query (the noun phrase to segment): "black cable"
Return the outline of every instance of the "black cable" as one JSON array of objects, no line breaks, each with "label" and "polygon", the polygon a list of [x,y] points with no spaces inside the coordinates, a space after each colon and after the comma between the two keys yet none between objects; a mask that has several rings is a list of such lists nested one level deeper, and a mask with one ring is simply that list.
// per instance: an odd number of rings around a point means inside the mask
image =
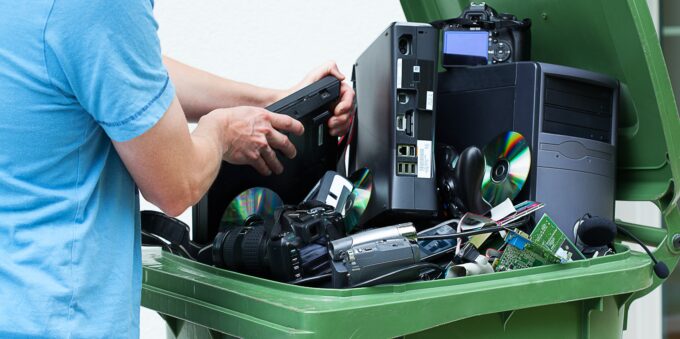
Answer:
[{"label": "black cable", "polygon": [[655,263],[653,268],[655,273],[659,278],[664,279],[669,276],[670,272],[666,264],[662,262],[657,260],[653,254],[643,242],[628,230],[622,227],[617,225],[618,231],[622,233],[626,236],[630,238],[640,245],[652,260]]},{"label": "black cable", "polygon": [[315,276],[304,278],[297,280],[289,282],[290,284],[297,285],[302,285],[308,283],[314,283],[325,280],[329,279],[333,276],[332,275],[331,273],[324,273],[326,274],[322,274]]},{"label": "black cable", "polygon": [[510,226],[496,226],[494,227],[488,227],[464,232],[448,234],[427,236],[419,236],[417,241],[426,240],[435,240],[454,239],[458,239],[458,238],[481,234],[492,233],[502,231],[510,231]]},{"label": "black cable", "polygon": [[357,288],[370,286],[380,284],[380,281],[385,280],[399,274],[413,270],[417,270],[420,271],[425,268],[436,269],[440,274],[444,271],[440,266],[432,263],[424,262],[400,268],[391,272],[382,275],[351,286],[353,288]]}]

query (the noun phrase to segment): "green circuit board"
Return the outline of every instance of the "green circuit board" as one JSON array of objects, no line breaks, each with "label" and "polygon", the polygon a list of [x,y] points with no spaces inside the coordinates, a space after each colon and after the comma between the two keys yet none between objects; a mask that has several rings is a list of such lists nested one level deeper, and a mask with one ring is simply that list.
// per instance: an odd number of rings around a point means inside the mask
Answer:
[{"label": "green circuit board", "polygon": [[548,215],[544,214],[532,232],[530,236],[531,241],[543,246],[564,262],[581,259],[586,259],[583,255]]},{"label": "green circuit board", "polygon": [[560,263],[561,259],[556,256],[543,246],[530,240],[526,233],[519,231],[515,232],[508,232],[505,239],[507,245],[502,255],[494,264],[494,270],[498,272],[540,266],[550,264]]}]

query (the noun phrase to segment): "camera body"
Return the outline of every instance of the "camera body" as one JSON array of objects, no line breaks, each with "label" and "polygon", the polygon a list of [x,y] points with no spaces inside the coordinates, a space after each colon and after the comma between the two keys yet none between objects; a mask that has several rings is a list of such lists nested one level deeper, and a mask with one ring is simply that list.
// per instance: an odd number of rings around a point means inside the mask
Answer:
[{"label": "camera body", "polygon": [[228,227],[218,233],[213,243],[212,250],[213,265],[235,271],[285,282],[295,281],[304,277],[317,275],[330,264],[326,246],[328,241],[343,237],[345,227],[341,214],[328,205],[314,204],[315,205],[284,206],[276,211],[273,223],[267,223],[259,218],[252,218],[246,226]]},{"label": "camera body", "polygon": [[435,22],[431,25],[441,28],[443,37],[442,52],[442,63],[443,67],[468,66],[526,61],[530,59],[531,38],[530,31],[531,22],[529,19],[519,20],[512,14],[499,14],[491,7],[483,3],[473,3],[457,18]]}]

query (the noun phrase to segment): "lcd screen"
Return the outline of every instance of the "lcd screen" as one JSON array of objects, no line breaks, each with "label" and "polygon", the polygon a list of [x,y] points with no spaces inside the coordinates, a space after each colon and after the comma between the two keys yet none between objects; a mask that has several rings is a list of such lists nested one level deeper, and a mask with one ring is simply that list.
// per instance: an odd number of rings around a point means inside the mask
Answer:
[{"label": "lcd screen", "polygon": [[443,66],[468,65],[479,65],[488,63],[489,36],[487,31],[445,31],[443,34]]}]

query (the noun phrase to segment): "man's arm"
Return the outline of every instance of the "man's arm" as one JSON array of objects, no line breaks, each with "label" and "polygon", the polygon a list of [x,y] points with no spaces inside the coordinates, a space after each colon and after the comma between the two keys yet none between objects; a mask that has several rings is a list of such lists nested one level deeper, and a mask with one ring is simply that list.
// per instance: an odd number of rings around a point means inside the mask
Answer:
[{"label": "man's arm", "polygon": [[163,61],[175,86],[177,95],[188,120],[195,123],[204,115],[216,109],[240,106],[249,106],[264,107],[285,96],[286,91],[259,87],[245,83],[229,80],[187,65],[167,57],[163,57]]},{"label": "man's arm", "polygon": [[[198,121],[202,116],[216,109],[240,106],[249,106],[264,107],[328,75],[334,76],[340,80],[345,80],[344,76],[339,70],[334,62],[328,62],[312,71],[301,81],[289,89],[281,90],[264,88],[223,78],[189,66],[167,57],[163,57],[163,61],[175,86],[179,100],[188,120],[192,122]],[[354,92],[349,84],[343,82],[340,91],[340,99],[333,109],[334,116],[329,119],[328,124],[332,135],[344,135],[350,126],[353,110]]]},{"label": "man's arm", "polygon": [[303,126],[297,121],[287,116],[269,112],[261,108],[253,107],[239,107],[228,109],[219,109],[203,116],[194,131],[190,135],[184,113],[176,97],[163,117],[147,132],[131,140],[123,142],[113,142],[114,146],[144,197],[169,215],[176,216],[197,202],[206,192],[217,175],[222,159],[234,164],[249,164],[266,176],[273,172],[280,173],[283,169],[275,154],[274,149],[280,150],[287,156],[291,158],[295,156],[296,151],[289,139],[278,130],[299,135],[303,133]]}]

